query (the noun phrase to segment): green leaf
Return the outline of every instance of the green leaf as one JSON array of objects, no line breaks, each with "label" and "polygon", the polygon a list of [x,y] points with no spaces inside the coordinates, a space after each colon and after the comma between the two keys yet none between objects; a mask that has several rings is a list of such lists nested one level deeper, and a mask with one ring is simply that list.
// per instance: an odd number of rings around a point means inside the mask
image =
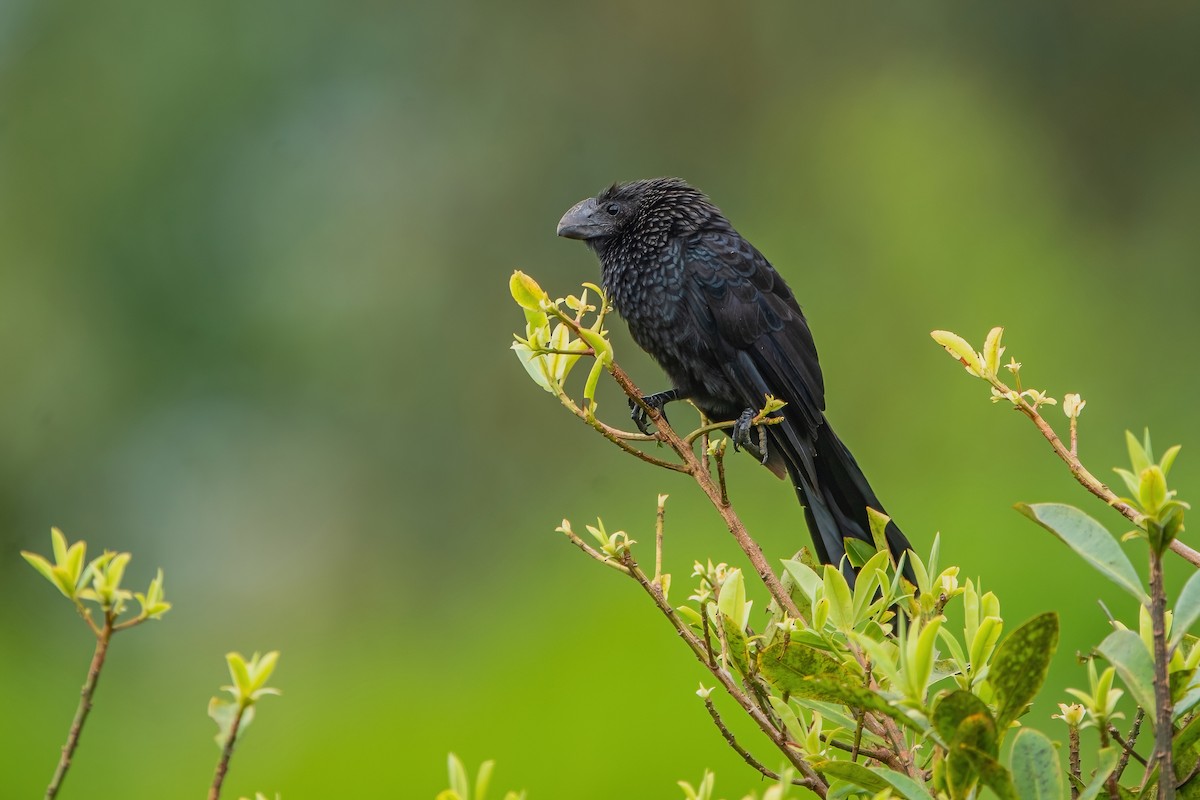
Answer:
[{"label": "green leaf", "polygon": [[56,564],[62,566],[68,560],[67,556],[68,548],[66,539],[61,530],[56,527],[51,527],[52,546],[52,550]]},{"label": "green leaf", "polygon": [[1164,473],[1158,465],[1152,465],[1139,473],[1139,500],[1142,507],[1148,514],[1154,514],[1160,510],[1166,499],[1167,490]]},{"label": "green leaf", "polygon": [[[218,732],[214,738],[218,747],[223,748],[231,735],[233,722],[236,717],[239,704],[235,701],[214,697],[209,700],[208,714],[218,725]],[[254,706],[248,706],[242,712],[236,735],[240,735],[250,725],[254,716]]]},{"label": "green leaf", "polygon": [[1175,445],[1168,449],[1164,454],[1160,462],[1160,466],[1165,476],[1168,475],[1171,468],[1178,454],[1181,449],[1181,445]]},{"label": "green leaf", "polygon": [[1149,604],[1149,599],[1134,568],[1112,535],[1098,522],[1081,510],[1065,504],[1047,503],[1029,505],[1021,503],[1014,506],[1021,512],[1057,536],[1095,569],[1131,594],[1144,604]]},{"label": "green leaf", "polygon": [[[932,723],[947,746],[965,742],[986,753],[995,756],[998,751],[995,722],[990,711],[984,702],[969,691],[960,689],[943,696],[933,710]],[[970,740],[964,737],[968,732],[960,730],[964,724],[976,718],[985,721],[984,727],[991,730],[990,738]],[[978,732],[970,732],[973,737]]]},{"label": "green leaf", "polygon": [[[1150,465],[1150,455],[1138,440],[1131,431],[1126,430],[1126,442],[1131,465],[1134,473],[1140,473]],[[1149,432],[1147,428],[1145,432],[1148,446],[1149,443]]]},{"label": "green leaf", "polygon": [[1023,728],[1016,734],[1011,755],[1011,772],[1015,788],[1021,800],[1061,800],[1065,798],[1061,766],[1058,756],[1049,738],[1033,728]]},{"label": "green leaf", "polygon": [[887,525],[890,521],[890,517],[883,513],[869,506],[867,508],[868,520],[872,538],[876,551],[890,553],[890,548],[887,543],[886,532]]},{"label": "green leaf", "polygon": [[853,537],[845,537],[843,541],[847,557],[851,565],[857,570],[862,568],[865,563],[879,551],[869,543]]},{"label": "green leaf", "polygon": [[513,298],[522,308],[532,311],[540,311],[542,301],[548,300],[548,295],[532,277],[517,269],[510,278],[510,292]]},{"label": "green leaf", "polygon": [[739,672],[743,675],[749,674],[749,654],[747,641],[744,633],[739,624],[727,614],[721,612],[720,617],[721,623],[729,649],[728,655]]},{"label": "green leaf", "polygon": [[794,579],[796,583],[809,599],[810,603],[814,601],[817,587],[822,585],[822,576],[807,565],[798,560],[783,560],[783,565],[788,574]]},{"label": "green leaf", "polygon": [[[1128,630],[1118,630],[1108,635],[1096,649],[1106,659],[1115,667],[1122,680],[1128,688],[1137,704],[1148,710],[1156,707],[1153,685],[1153,663],[1150,655],[1138,634]],[[1148,718],[1153,721],[1153,714],[1147,714]]]},{"label": "green leaf", "polygon": [[583,395],[588,404],[588,408],[594,415],[596,406],[595,395],[599,380],[605,369],[605,363],[601,360],[596,358],[586,380]]},{"label": "green leaf", "polygon": [[830,565],[824,565],[824,584],[825,596],[830,602],[830,617],[835,626],[841,630],[848,631],[854,626],[853,601],[848,584],[844,576],[837,567]]},{"label": "green leaf", "polygon": [[746,601],[744,577],[740,569],[730,569],[720,586],[717,601],[717,609],[733,620],[733,625],[740,628],[741,622],[743,620]]},{"label": "green leaf", "polygon": [[865,618],[868,610],[880,594],[879,589],[886,578],[886,567],[890,563],[888,551],[878,551],[866,562],[860,571],[853,592],[853,615],[856,622]]},{"label": "green leaf", "polygon": [[463,800],[470,800],[470,787],[465,768],[462,762],[453,752],[448,755],[448,772],[451,791],[455,792]]},{"label": "green leaf", "polygon": [[874,767],[869,769],[885,780],[896,793],[907,800],[933,800],[930,794],[924,786],[905,774],[893,771],[885,767]]},{"label": "green leaf", "polygon": [[22,557],[46,579],[62,591],[62,589],[53,575],[51,563],[44,557],[38,554],[27,551],[21,551]]},{"label": "green leaf", "polygon": [[1058,642],[1059,628],[1057,613],[1049,612],[1033,618],[1011,633],[999,646],[988,673],[988,679],[996,694],[996,725],[1003,731],[1025,710],[1045,680],[1051,658]]},{"label": "green leaf", "polygon": [[586,328],[581,328],[579,332],[581,338],[593,349],[596,359],[606,366],[612,363],[613,357],[613,349],[611,344],[604,336],[599,333]]},{"label": "green leaf", "polygon": [[1096,768],[1093,775],[1079,795],[1078,800],[1094,800],[1103,788],[1104,783],[1116,767],[1119,759],[1120,749],[1113,747],[1102,748],[1098,753]]},{"label": "green leaf", "polygon": [[1009,782],[1006,772],[997,760],[999,741],[996,723],[985,703],[971,692],[959,689],[943,697],[934,709],[932,722],[947,747],[946,777],[951,789],[951,797],[965,797],[979,780],[999,786],[998,793],[1002,793]]},{"label": "green leaf", "polygon": [[992,790],[1002,800],[1019,800],[1011,773],[996,759],[981,753],[975,753],[978,763],[981,781]]},{"label": "green leaf", "polygon": [[794,641],[773,644],[758,653],[758,669],[767,681],[780,691],[798,698],[836,703],[855,709],[879,712],[918,732],[924,732],[920,725],[886,699],[862,685],[863,678],[828,654]]},{"label": "green leaf", "polygon": [[847,782],[873,793],[877,793],[889,789],[892,785],[882,777],[861,764],[848,761],[820,760],[814,760],[813,765],[814,769],[828,777],[839,779]]},{"label": "green leaf", "polygon": [[934,646],[944,618],[938,617],[928,621],[915,637],[913,631],[909,629],[907,642],[909,654],[907,666],[908,680],[911,696],[915,699],[922,700],[931,677],[934,663]]},{"label": "green leaf", "polygon": [[243,656],[236,652],[226,653],[227,661],[231,677],[239,696],[248,697],[252,690],[251,686],[252,682],[249,673],[247,664]]},{"label": "green leaf", "polygon": [[1192,626],[1200,617],[1200,570],[1192,573],[1183,587],[1173,609],[1173,616],[1169,648],[1175,648],[1182,640]]}]

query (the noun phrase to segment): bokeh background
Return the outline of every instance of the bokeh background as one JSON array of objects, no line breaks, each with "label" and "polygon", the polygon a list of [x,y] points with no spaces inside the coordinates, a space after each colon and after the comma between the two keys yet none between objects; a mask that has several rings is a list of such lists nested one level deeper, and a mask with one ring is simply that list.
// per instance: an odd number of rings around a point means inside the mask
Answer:
[{"label": "bokeh background", "polygon": [[[667,560],[682,599],[692,558],[740,560],[716,518],[683,480],[624,457],[565,414],[528,380],[507,347],[523,320],[507,295],[506,277],[519,266],[560,296],[598,275],[587,249],[553,235],[566,207],[614,180],[677,173],[706,189],[787,278],[803,302],[822,351],[831,416],[893,514],[923,551],[941,531],[943,557],[1000,594],[1010,626],[1047,609],[1061,610],[1068,626],[1049,681],[1058,689],[1084,680],[1072,657],[1106,632],[1097,597],[1124,615],[1134,610],[1047,535],[1011,510],[1014,501],[1075,500],[1120,531],[1120,520],[1082,493],[1028,423],[998,406],[928,339],[931,328],[951,328],[977,341],[999,323],[1031,386],[1083,393],[1082,454],[1098,475],[1124,460],[1123,430],[1150,425],[1159,444],[1187,444],[1173,475],[1181,488],[1200,484],[1196,314],[1200,291],[1200,16],[1181,5],[974,4],[468,3],[4,0],[0,12],[0,679],[5,688],[0,796],[37,797],[54,767],[92,646],[68,605],[19,558],[19,549],[48,550],[51,524],[92,546],[132,551],[128,580],[142,587],[161,565],[174,609],[164,621],[118,637],[64,797],[180,797],[202,793],[217,757],[205,703],[224,681],[224,652],[281,649],[276,686],[233,759],[228,796],[279,791],[283,797],[430,797],[444,785],[444,754],[498,759],[497,788],[526,787],[531,798],[675,797],[674,782],[715,768],[721,792],[736,797],[760,784],[718,736],[692,691],[703,674],[632,585],[586,559],[552,531],[565,515],[579,526],[596,517],[646,539],[658,491],[669,492]],[[808,539],[792,491],[746,460],[731,470],[734,500],[770,552],[781,557]],[[618,358],[647,389],[664,388],[660,374],[614,324]],[[1052,691],[1029,719],[1053,732],[1052,713]],[[624,404],[609,391],[601,405],[620,420]]]}]

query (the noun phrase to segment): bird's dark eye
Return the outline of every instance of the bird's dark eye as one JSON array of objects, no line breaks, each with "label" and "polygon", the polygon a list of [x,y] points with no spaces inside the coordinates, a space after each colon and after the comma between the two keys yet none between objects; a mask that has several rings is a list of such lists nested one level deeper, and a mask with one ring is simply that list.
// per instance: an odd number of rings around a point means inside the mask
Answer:
[{"label": "bird's dark eye", "polygon": [[616,216],[620,211],[620,206],[615,203],[609,203],[604,209],[606,213],[612,216]]}]

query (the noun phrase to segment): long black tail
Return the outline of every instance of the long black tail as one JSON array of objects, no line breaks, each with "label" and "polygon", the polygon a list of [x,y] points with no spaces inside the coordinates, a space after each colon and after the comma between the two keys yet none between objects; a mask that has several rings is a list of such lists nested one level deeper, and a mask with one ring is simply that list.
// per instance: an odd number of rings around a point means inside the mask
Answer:
[{"label": "long black tail", "polygon": [[[818,428],[812,451],[801,453],[788,453],[785,459],[787,470],[802,504],[818,558],[824,563],[841,564],[845,551],[844,539],[851,538],[873,543],[867,511],[868,507],[884,513],[883,506],[850,452],[826,421]],[[889,522],[885,532],[888,547],[896,561],[912,546],[894,522]],[[792,450],[796,440],[791,436],[784,435],[776,439],[776,445]],[[915,580],[907,558],[903,571],[910,581]],[[853,572],[847,563],[844,568],[848,578],[853,579]],[[789,426],[785,423],[778,428]]]}]

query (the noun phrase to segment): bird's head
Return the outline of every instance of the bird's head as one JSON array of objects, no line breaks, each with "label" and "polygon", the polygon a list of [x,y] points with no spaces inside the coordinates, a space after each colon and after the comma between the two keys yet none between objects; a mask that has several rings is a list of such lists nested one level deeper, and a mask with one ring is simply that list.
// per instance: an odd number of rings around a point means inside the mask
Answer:
[{"label": "bird's head", "polygon": [[581,201],[568,210],[558,223],[557,234],[562,237],[582,240],[596,248],[603,248],[605,243],[624,236],[636,236],[647,243],[665,241],[669,236],[695,231],[713,219],[723,220],[719,211],[703,193],[678,178],[658,178],[613,185],[596,196]]}]

